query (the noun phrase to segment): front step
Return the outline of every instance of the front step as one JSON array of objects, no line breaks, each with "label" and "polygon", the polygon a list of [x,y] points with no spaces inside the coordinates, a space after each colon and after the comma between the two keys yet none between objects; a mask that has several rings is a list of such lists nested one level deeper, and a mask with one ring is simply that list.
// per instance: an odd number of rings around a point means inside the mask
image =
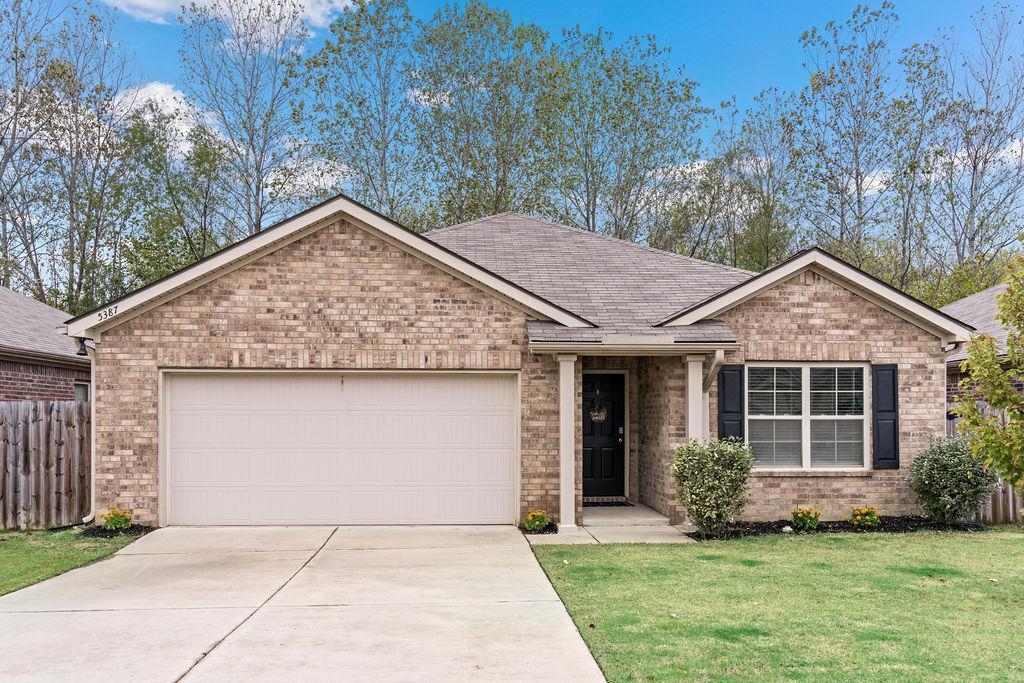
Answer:
[{"label": "front step", "polygon": [[669,526],[669,518],[645,506],[638,504],[627,507],[612,506],[604,507],[583,507],[582,522],[583,526]]}]

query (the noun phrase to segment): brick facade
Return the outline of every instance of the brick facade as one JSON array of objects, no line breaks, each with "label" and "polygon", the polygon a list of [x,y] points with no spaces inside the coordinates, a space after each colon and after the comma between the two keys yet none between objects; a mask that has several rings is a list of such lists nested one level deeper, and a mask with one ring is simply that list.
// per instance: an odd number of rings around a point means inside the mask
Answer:
[{"label": "brick facade", "polygon": [[[818,274],[806,271],[721,314],[741,341],[741,349],[726,354],[726,363],[753,361],[841,361],[897,364],[899,369],[900,469],[892,470],[821,474],[814,472],[758,472],[752,479],[752,495],[744,517],[751,519],[786,519],[797,505],[813,505],[821,508],[825,519],[845,519],[855,505],[877,504],[883,514],[900,515],[919,512],[906,480],[911,459],[928,444],[931,438],[944,435],[946,376],[945,354],[939,338]],[[717,434],[717,384],[711,390],[711,435]]]},{"label": "brick facade", "polygon": [[521,371],[521,503],[524,510],[538,507],[558,513],[558,366],[551,356],[534,356],[526,350],[525,313],[361,229],[339,221],[104,332],[96,352],[97,508],[116,504],[132,508],[141,524],[158,521],[158,370],[162,368],[333,369],[480,369]]},{"label": "brick facade", "polygon": [[90,382],[90,371],[89,367],[79,368],[39,364],[7,359],[0,359],[0,400],[75,400],[75,382]]}]

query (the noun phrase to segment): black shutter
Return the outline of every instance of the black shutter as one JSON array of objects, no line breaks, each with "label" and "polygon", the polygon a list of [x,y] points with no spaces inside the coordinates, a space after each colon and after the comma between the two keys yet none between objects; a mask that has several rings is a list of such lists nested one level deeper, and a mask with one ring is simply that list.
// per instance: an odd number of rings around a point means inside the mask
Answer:
[{"label": "black shutter", "polygon": [[744,366],[740,364],[727,364],[720,367],[718,375],[718,437],[722,439],[729,438],[744,439]]},{"label": "black shutter", "polygon": [[899,430],[898,407],[898,368],[896,364],[871,365],[872,375],[872,424],[873,446],[873,468],[878,470],[899,468]]}]

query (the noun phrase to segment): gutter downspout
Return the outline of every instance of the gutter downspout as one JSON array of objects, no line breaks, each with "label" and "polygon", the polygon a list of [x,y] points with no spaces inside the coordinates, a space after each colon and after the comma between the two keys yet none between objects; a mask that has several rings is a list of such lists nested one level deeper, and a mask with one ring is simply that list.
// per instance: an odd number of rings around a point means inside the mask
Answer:
[{"label": "gutter downspout", "polygon": [[96,407],[95,356],[95,348],[93,348],[90,357],[90,446],[91,450],[90,465],[90,502],[89,513],[82,519],[81,524],[89,524],[94,521],[96,514],[96,441],[95,416]]}]

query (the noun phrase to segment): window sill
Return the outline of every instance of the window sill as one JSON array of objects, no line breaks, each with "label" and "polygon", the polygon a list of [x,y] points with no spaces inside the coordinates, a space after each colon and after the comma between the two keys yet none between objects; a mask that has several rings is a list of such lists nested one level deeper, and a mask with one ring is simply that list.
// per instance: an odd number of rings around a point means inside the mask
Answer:
[{"label": "window sill", "polygon": [[868,477],[873,475],[873,470],[869,468],[846,469],[760,469],[755,468],[752,472],[752,476],[757,477],[780,477],[801,478],[824,477]]}]

